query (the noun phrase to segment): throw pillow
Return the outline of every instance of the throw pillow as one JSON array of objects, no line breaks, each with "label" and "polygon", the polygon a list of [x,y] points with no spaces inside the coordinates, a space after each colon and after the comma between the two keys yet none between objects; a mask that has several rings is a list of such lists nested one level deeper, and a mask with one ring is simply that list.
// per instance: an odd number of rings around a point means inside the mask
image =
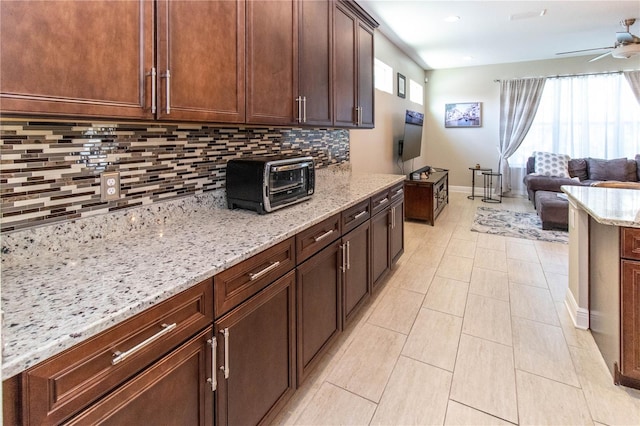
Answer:
[{"label": "throw pillow", "polygon": [[535,173],[543,176],[564,177],[569,178],[568,163],[570,158],[568,155],[545,152],[538,152],[534,152],[535,162]]},{"label": "throw pillow", "polygon": [[589,179],[596,181],[605,181],[610,180],[625,181],[627,176],[627,158],[622,158],[609,160],[589,158],[588,161],[588,165]]},{"label": "throw pillow", "polygon": [[568,165],[569,175],[573,178],[577,178],[581,181],[588,179],[587,164],[587,160],[583,158],[573,159],[569,160]]}]

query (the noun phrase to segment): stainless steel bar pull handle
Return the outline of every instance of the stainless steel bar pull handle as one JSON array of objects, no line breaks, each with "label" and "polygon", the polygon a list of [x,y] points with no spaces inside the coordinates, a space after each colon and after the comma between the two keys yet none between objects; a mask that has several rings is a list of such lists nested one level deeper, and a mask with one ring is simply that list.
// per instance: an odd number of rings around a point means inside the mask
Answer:
[{"label": "stainless steel bar pull handle", "polygon": [[166,73],[160,76],[164,78],[165,78],[166,90],[166,115],[170,114],[170,80],[171,76],[170,71],[171,70],[167,69]]},{"label": "stainless steel bar pull handle", "polygon": [[156,88],[157,81],[156,83],[157,75],[156,68],[152,67],[150,72],[146,75],[151,77],[151,112],[155,114],[156,112],[157,107],[156,100],[156,96],[157,86]]},{"label": "stainless steel bar pull handle", "polygon": [[306,123],[307,119],[306,114],[306,96],[303,96],[302,100],[303,102],[303,123]]},{"label": "stainless steel bar pull handle", "polygon": [[217,341],[216,337],[212,337],[212,339],[207,340],[207,343],[210,344],[212,352],[212,358],[211,373],[212,377],[207,379],[207,382],[211,384],[211,388],[212,392],[215,392],[217,388],[216,368],[217,362]]},{"label": "stainless steel bar pull handle", "polygon": [[130,349],[124,352],[116,351],[112,360],[112,365],[115,365],[123,361],[145,347],[169,332],[175,328],[177,324],[174,323],[169,325],[165,324],[162,324],[163,329],[157,333],[136,345]]},{"label": "stainless steel bar pull handle", "polygon": [[365,211],[360,212],[354,216],[354,219],[358,219],[364,215],[368,214],[367,213],[366,209]]},{"label": "stainless steel bar pull handle", "polygon": [[224,375],[225,379],[229,379],[229,332],[228,328],[224,328],[226,329],[220,331],[220,332],[224,337],[224,366],[220,366],[220,370],[224,372]]},{"label": "stainless steel bar pull handle", "polygon": [[300,123],[302,122],[302,97],[300,96],[298,96],[295,101],[296,101],[298,110],[297,122]]},{"label": "stainless steel bar pull handle", "polygon": [[260,271],[256,273],[249,273],[250,280],[252,281],[258,279],[272,270],[279,266],[280,262],[276,261],[271,263],[271,264]]},{"label": "stainless steel bar pull handle", "polygon": [[347,241],[346,244],[346,253],[347,251],[346,258],[347,263],[346,265],[346,269],[349,270],[350,268],[350,241]]},{"label": "stainless steel bar pull handle", "polygon": [[345,243],[341,245],[342,253],[342,263],[340,269],[344,272],[346,273],[346,243]]},{"label": "stainless steel bar pull handle", "polygon": [[327,231],[321,235],[316,237],[314,237],[314,241],[317,242],[318,242],[324,239],[330,235],[334,232],[334,229],[332,229]]},{"label": "stainless steel bar pull handle", "polygon": [[385,198],[379,201],[378,204],[379,205],[381,205],[387,202],[388,202],[388,198],[386,196]]}]

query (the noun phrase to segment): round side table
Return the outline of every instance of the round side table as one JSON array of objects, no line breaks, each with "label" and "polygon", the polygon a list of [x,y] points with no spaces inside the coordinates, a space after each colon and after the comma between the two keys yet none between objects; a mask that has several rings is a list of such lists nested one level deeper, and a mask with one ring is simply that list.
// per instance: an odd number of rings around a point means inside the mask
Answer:
[{"label": "round side table", "polygon": [[475,192],[474,194],[475,186],[475,180],[476,172],[492,172],[492,168],[482,168],[468,167],[471,172],[472,178],[471,195],[466,198],[473,200],[475,199]]},{"label": "round side table", "polygon": [[494,178],[496,178],[496,188],[502,188],[502,173],[487,172],[483,172],[484,180],[484,196],[481,201],[489,203],[502,203],[502,189],[497,198],[493,198],[492,193]]}]

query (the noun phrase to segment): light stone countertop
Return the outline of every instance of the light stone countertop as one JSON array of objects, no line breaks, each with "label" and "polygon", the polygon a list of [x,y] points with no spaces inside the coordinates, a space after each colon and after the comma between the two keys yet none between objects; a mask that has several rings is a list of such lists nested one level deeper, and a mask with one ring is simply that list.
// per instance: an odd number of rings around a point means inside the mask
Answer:
[{"label": "light stone countertop", "polygon": [[190,287],[363,200],[377,192],[403,181],[403,175],[353,174],[347,169],[333,167],[316,171],[316,192],[310,200],[264,215],[248,210],[227,210],[224,189],[179,200],[153,204],[119,212],[7,234],[2,236],[2,360],[2,376],[4,380]]},{"label": "light stone countertop", "polygon": [[624,227],[640,228],[640,190],[630,189],[613,188],[580,186],[561,186],[562,190],[574,204],[583,209],[598,222],[602,224]]}]

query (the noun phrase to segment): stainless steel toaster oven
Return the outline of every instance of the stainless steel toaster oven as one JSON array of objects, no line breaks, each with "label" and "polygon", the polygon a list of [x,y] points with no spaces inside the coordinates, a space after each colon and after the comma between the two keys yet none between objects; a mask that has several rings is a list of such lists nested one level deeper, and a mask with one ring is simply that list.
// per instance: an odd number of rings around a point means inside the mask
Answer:
[{"label": "stainless steel toaster oven", "polygon": [[230,209],[241,208],[254,210],[262,214],[308,199],[313,195],[315,183],[314,160],[309,156],[300,157],[282,156],[264,156],[233,159],[228,161],[226,173],[226,188],[227,204]]}]

